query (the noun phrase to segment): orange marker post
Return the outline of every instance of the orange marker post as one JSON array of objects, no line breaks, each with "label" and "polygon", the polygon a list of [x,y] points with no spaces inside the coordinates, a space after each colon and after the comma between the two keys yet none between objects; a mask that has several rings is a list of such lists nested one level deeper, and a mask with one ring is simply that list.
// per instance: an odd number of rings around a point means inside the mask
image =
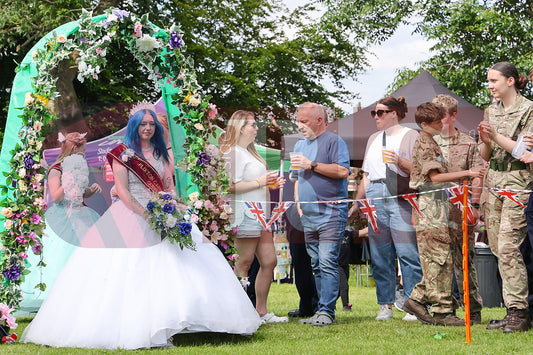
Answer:
[{"label": "orange marker post", "polygon": [[468,254],[468,220],[467,216],[468,206],[468,181],[463,182],[463,194],[464,198],[463,205],[462,221],[463,239],[462,251],[463,257],[463,285],[464,297],[465,315],[466,337],[465,343],[471,343],[471,335],[470,312],[469,285]]}]

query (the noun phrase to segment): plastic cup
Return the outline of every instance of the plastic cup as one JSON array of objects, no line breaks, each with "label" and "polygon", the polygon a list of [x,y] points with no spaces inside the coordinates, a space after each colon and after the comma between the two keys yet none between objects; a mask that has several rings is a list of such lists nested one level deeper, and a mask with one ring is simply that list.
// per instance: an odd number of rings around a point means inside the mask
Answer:
[{"label": "plastic cup", "polygon": [[393,161],[390,157],[390,153],[391,154],[395,153],[391,150],[386,149],[382,149],[382,155],[383,163],[389,163]]},{"label": "plastic cup", "polygon": [[[275,188],[277,184],[277,179],[279,176],[279,170],[268,170],[269,178],[269,179],[272,178],[272,180],[267,180],[267,186],[270,188]],[[275,177],[273,177],[275,172]]]},{"label": "plastic cup", "polygon": [[294,170],[300,170],[301,168],[302,167],[293,166],[292,163],[292,158],[296,156],[300,156],[303,155],[302,152],[290,152],[289,155],[290,153],[291,165],[291,169]]}]

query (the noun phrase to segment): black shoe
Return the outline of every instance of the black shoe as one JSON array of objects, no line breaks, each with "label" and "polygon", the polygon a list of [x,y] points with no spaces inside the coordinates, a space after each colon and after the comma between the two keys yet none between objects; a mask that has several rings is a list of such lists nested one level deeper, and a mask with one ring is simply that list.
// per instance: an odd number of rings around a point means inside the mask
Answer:
[{"label": "black shoe", "polygon": [[289,317],[302,317],[307,318],[312,316],[316,313],[304,313],[299,310],[301,309],[295,309],[288,312],[288,314]]},{"label": "black shoe", "polygon": [[288,315],[290,317],[300,317],[300,310],[298,309],[294,309],[290,311],[289,310]]}]

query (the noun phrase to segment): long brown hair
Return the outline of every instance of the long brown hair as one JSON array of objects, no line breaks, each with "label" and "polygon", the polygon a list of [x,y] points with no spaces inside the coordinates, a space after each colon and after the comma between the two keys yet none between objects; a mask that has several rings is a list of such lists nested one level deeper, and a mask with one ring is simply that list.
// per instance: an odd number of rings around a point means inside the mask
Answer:
[{"label": "long brown hair", "polygon": [[61,164],[65,158],[73,153],[75,148],[79,147],[87,142],[85,135],[77,132],[72,132],[65,135],[65,139],[61,145],[61,151],[58,157],[55,162],[51,165],[50,169],[55,165]]},{"label": "long brown hair", "polygon": [[[234,112],[230,118],[226,127],[226,131],[224,135],[220,137],[220,150],[223,154],[230,150],[232,147],[236,145],[240,137],[241,130],[248,122],[248,117],[254,118],[254,113],[250,111],[240,110]],[[260,156],[255,147],[254,142],[252,142],[247,146],[247,150],[268,169],[266,161]]]}]

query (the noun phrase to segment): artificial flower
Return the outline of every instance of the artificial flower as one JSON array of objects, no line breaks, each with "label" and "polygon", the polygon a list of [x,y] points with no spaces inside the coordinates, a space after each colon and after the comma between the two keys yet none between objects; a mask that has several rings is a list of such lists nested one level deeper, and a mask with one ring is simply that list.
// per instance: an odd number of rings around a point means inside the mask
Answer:
[{"label": "artificial flower", "polygon": [[140,21],[136,21],[134,25],[134,29],[133,38],[139,38],[143,36],[142,31],[142,23],[141,25]]},{"label": "artificial flower", "polygon": [[193,95],[189,100],[189,104],[192,106],[197,106],[201,103],[201,99],[199,95]]},{"label": "artificial flower", "polygon": [[11,207],[3,207],[0,213],[2,215],[7,218],[9,218],[13,215],[13,211]]},{"label": "artificial flower", "polygon": [[58,42],[62,43],[66,42],[67,38],[66,35],[62,34],[58,36],[57,39]]},{"label": "artificial flower", "polygon": [[202,207],[203,203],[201,200],[198,200],[194,202],[194,206],[196,209],[200,209]]},{"label": "artificial flower", "polygon": [[182,40],[180,36],[177,33],[173,32],[172,32],[170,37],[169,44],[171,48],[175,50],[179,49],[182,45]]},{"label": "artificial flower", "polygon": [[199,219],[199,217],[197,215],[193,214],[190,218],[191,222],[196,223],[198,223]]},{"label": "artificial flower", "polygon": [[32,104],[34,101],[33,95],[32,92],[26,92],[25,97],[24,106],[28,106]]},{"label": "artificial flower", "polygon": [[179,226],[179,230],[181,234],[186,235],[190,234],[192,229],[192,225],[190,223],[186,222],[181,222]]},{"label": "artificial flower", "polygon": [[160,47],[160,45],[156,38],[151,37],[150,35],[144,34],[141,38],[136,39],[136,45],[139,51],[142,52],[147,52]]},{"label": "artificial flower", "polygon": [[208,113],[207,118],[211,120],[215,118],[218,113],[218,111],[215,104],[209,103],[207,109]]},{"label": "artificial flower", "polygon": [[166,226],[170,228],[171,228],[175,227],[178,220],[177,218],[171,215],[169,216],[168,216],[166,221],[165,222]]},{"label": "artificial flower", "polygon": [[7,229],[11,229],[13,225],[13,221],[9,219],[7,219],[4,223],[4,228]]},{"label": "artificial flower", "polygon": [[6,324],[12,329],[16,329],[18,325],[17,324],[14,317],[9,314],[15,309],[9,307],[4,303],[0,303],[0,314],[1,312],[0,322],[2,321]]},{"label": "artificial flower", "polygon": [[40,132],[41,129],[43,125],[44,124],[40,121],[35,121],[33,125],[33,129],[37,132]]},{"label": "artificial flower", "polygon": [[198,130],[204,130],[204,128],[202,124],[198,123],[194,124],[194,127]]},{"label": "artificial flower", "polygon": [[[190,200],[194,202],[194,201],[198,200],[199,196],[199,192],[197,191],[190,193],[188,197],[189,199]],[[208,202],[207,200],[206,203]]]}]

